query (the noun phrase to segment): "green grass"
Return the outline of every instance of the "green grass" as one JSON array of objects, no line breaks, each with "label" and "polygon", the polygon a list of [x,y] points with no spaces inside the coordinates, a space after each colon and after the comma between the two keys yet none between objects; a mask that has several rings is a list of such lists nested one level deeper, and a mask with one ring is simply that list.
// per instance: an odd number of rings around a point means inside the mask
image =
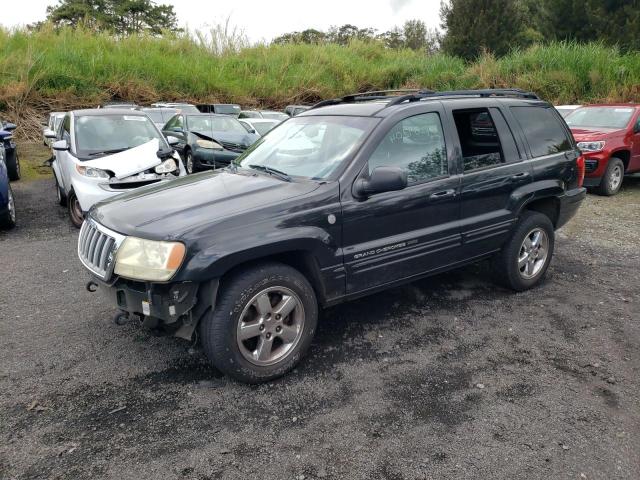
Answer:
[{"label": "green grass", "polygon": [[346,47],[334,45],[276,45],[245,48],[236,53],[217,55],[206,45],[186,35],[158,37],[140,36],[120,38],[79,29],[45,30],[34,33],[19,30],[9,31],[0,29],[0,109],[16,120],[34,119],[29,125],[30,138],[35,141],[38,133],[35,117],[51,109],[67,109],[95,105],[108,99],[126,99],[144,103],[159,100],[215,101],[234,102],[247,106],[281,107],[289,103],[307,103],[356,91],[417,86],[435,89],[498,87],[518,87],[535,91],[549,101],[561,103],[588,102],[605,100],[640,101],[640,53],[621,54],[617,49],[595,44],[556,43],[514,52],[500,59],[486,56],[471,64],[444,54],[429,56],[409,50],[396,51],[384,49],[377,43],[353,43]]},{"label": "green grass", "polygon": [[41,164],[51,157],[51,151],[41,143],[29,142],[18,142],[18,149],[20,161],[21,173],[21,180],[32,180],[42,178],[47,178],[52,176],[52,169]]}]

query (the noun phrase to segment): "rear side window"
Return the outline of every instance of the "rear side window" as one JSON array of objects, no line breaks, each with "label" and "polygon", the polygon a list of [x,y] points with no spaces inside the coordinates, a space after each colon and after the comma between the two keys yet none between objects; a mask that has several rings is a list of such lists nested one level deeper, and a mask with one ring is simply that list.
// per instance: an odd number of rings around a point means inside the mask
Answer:
[{"label": "rear side window", "polygon": [[391,166],[401,168],[407,172],[409,185],[426,181],[435,178],[448,175],[448,167],[445,144],[440,118],[437,113],[427,113],[407,118],[399,122],[390,130],[369,159],[369,175],[376,168],[382,166]]},{"label": "rear side window", "polygon": [[565,128],[560,121],[556,113],[550,108],[527,106],[520,107],[511,107],[511,111],[521,127],[523,131],[530,148],[531,153],[534,158],[571,150],[572,145]]},{"label": "rear side window", "polygon": [[488,109],[461,110],[452,111],[454,118],[462,151],[464,168],[464,172],[499,165],[505,162],[502,147],[494,121]]}]

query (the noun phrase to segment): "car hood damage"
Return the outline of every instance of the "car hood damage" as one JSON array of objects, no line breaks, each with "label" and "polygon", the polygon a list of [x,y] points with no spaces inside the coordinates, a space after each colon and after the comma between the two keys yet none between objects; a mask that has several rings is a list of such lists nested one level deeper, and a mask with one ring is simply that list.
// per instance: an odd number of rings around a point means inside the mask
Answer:
[{"label": "car hood damage", "polygon": [[162,160],[157,155],[160,145],[158,139],[153,139],[148,142],[124,151],[108,155],[92,160],[86,160],[82,162],[83,166],[91,167],[112,172],[116,178],[120,180],[125,178],[148,170],[161,164]]}]

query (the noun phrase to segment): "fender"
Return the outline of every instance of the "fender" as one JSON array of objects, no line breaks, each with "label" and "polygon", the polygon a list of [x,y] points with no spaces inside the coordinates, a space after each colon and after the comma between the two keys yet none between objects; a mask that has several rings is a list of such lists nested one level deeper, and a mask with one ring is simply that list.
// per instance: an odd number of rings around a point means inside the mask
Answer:
[{"label": "fender", "polygon": [[559,179],[548,179],[529,183],[513,191],[510,197],[509,208],[518,217],[526,205],[534,201],[545,198],[554,197],[564,194],[565,190],[563,182]]},{"label": "fender", "polygon": [[267,238],[260,236],[248,236],[238,241],[233,245],[227,244],[216,244],[202,250],[192,257],[188,259],[177,275],[176,280],[204,281],[222,276],[228,271],[238,265],[244,263],[285,254],[291,252],[304,252],[314,256],[320,268],[332,266],[341,263],[342,259],[338,243],[326,230],[312,226],[302,226],[300,227],[275,229]]},{"label": "fender", "polygon": [[63,191],[67,194],[69,193],[69,189],[66,188],[68,187],[64,184],[64,180],[62,175],[61,174],[59,165],[57,160],[54,155],[54,158],[51,164],[51,167],[54,173],[54,175]]}]

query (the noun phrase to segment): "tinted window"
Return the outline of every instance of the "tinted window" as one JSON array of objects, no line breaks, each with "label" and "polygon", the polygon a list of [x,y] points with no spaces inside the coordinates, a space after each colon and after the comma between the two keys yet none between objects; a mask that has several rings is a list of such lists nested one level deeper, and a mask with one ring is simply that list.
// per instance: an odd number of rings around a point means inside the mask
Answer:
[{"label": "tinted window", "polygon": [[445,143],[440,118],[437,113],[428,113],[415,116],[402,120],[390,130],[369,159],[369,175],[376,168],[380,166],[390,166],[402,168],[407,171],[409,184],[417,183],[448,174],[448,168]]},{"label": "tinted window", "polygon": [[566,131],[555,112],[550,108],[522,106],[524,107],[511,107],[512,112],[522,129],[529,145],[533,158],[565,151],[571,150],[572,146]]},{"label": "tinted window", "polygon": [[457,110],[453,112],[455,122],[462,151],[464,170],[465,172],[481,168],[499,165],[505,162],[500,141],[494,121],[488,110],[489,109],[476,109],[472,110]]}]

